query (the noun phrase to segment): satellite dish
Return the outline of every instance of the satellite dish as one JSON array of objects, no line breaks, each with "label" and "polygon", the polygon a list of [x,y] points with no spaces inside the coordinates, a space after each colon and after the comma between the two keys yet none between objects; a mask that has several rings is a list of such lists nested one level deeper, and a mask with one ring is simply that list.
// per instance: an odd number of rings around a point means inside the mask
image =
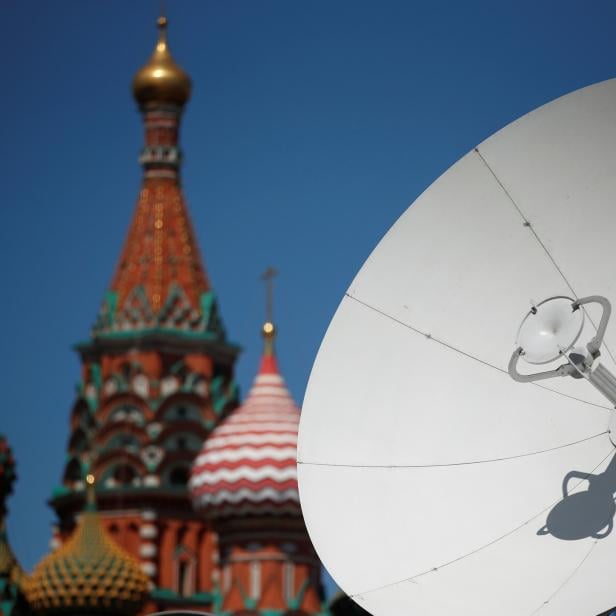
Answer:
[{"label": "satellite dish", "polygon": [[300,425],[298,451],[300,498],[309,533],[323,562],[343,590],[374,616],[438,615],[483,616],[594,616],[616,606],[616,588],[611,577],[616,565],[615,505],[616,451],[610,437],[614,413],[616,330],[609,318],[616,297],[616,79],[572,93],[530,113],[489,138],[448,170],[405,212],[374,250],[345,294],[324,339],[310,377]]}]

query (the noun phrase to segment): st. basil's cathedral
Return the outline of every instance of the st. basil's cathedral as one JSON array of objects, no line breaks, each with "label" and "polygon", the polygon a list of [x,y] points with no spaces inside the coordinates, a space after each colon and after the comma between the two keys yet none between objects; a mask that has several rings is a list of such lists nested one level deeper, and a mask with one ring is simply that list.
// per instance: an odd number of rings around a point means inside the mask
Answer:
[{"label": "st. basil's cathedral", "polygon": [[264,350],[252,388],[241,403],[233,369],[240,348],[228,340],[215,295],[204,267],[181,188],[180,116],[192,93],[190,77],[172,59],[167,42],[167,19],[158,19],[159,38],[150,60],[133,78],[133,93],[143,117],[146,139],[139,159],[144,171],[142,186],[120,258],[87,342],[77,345],[83,372],[70,416],[66,463],[60,485],[49,500],[58,518],[49,553],[29,575],[22,570],[12,551],[5,531],[6,502],[17,476],[9,444],[0,436],[0,611],[2,616],[133,616],[168,610],[198,610],[221,616],[330,616],[365,613],[341,595],[328,604],[323,597],[321,565],[308,537],[299,503],[296,467],[296,452],[299,412],[278,369],[274,345],[275,327],[270,317],[263,326]]}]

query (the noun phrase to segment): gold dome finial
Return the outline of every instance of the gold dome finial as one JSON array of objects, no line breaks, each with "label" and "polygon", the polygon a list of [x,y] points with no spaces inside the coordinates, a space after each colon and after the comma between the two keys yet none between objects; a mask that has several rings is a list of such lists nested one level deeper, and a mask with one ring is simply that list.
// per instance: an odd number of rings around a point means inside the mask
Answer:
[{"label": "gold dome finial", "polygon": [[266,270],[261,276],[261,280],[265,281],[266,289],[266,321],[262,327],[262,334],[265,342],[264,351],[264,355],[270,356],[274,355],[274,351],[273,344],[276,333],[276,329],[273,320],[273,280],[278,273],[274,268],[270,266]]},{"label": "gold dome finial", "polygon": [[[266,342],[266,352],[268,349],[268,343],[270,347],[276,334],[276,329],[274,324],[270,321],[266,321],[262,327],[262,334]],[[270,355],[272,350],[273,352],[273,348],[269,348],[270,353],[265,353]]]},{"label": "gold dome finial", "polygon": [[166,103],[182,106],[188,101],[191,91],[191,81],[189,77],[174,61],[169,51],[167,37],[168,19],[162,14],[157,20],[158,32],[158,40],[153,54],[148,62],[136,74],[133,80],[133,93],[136,100],[142,107],[152,103]]},{"label": "gold dome finial", "polygon": [[95,511],[96,509],[95,479],[95,477],[92,473],[88,473],[85,478],[86,486],[86,500],[85,511]]}]

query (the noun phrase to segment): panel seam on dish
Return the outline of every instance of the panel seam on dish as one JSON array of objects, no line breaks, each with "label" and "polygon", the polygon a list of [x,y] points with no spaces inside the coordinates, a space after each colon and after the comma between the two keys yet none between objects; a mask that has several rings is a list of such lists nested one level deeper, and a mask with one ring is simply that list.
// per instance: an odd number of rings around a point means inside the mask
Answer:
[{"label": "panel seam on dish", "polygon": [[529,229],[564,281],[577,300],[577,294],[570,283],[562,270],[555,260],[546,246],[537,233],[532,224],[528,219],[520,207],[513,198],[508,190],[496,174],[480,151],[477,146],[474,151],[480,159],[516,210],[522,218],[525,226]]},{"label": "panel seam on dish", "polygon": [[607,430],[600,433],[569,443],[560,445],[547,449],[499,458],[488,459],[447,463],[431,464],[375,464],[371,465],[361,464],[330,463],[322,462],[314,462],[297,460],[298,465],[340,468],[382,469],[422,469],[463,466],[502,462],[549,453],[586,442],[611,433]]},{"label": "panel seam on dish", "polygon": [[[347,291],[345,296],[363,306],[422,336],[466,357],[508,376],[508,372],[501,368],[452,345],[440,339],[435,337],[431,334],[420,330],[413,326],[362,300],[352,295]],[[536,382],[530,382],[531,385],[578,402],[606,410],[611,412],[613,409],[609,407],[573,396],[556,390]]]},{"label": "panel seam on dish", "polygon": [[583,565],[590,556],[599,541],[596,538],[595,540],[586,554],[575,568],[567,577],[546,600],[535,610],[529,616],[534,616],[537,614],[556,597],[556,596],[569,582]]},{"label": "panel seam on dish", "polygon": [[[528,228],[535,238],[537,242],[543,250],[575,298],[578,299],[578,295],[551,253],[536,231],[532,223],[526,216],[503,183],[489,164],[477,146],[474,151],[497,183],[523,220],[523,224]],[[602,344],[605,348],[612,361],[616,364],[616,360],[607,344],[603,340]],[[583,308],[584,312],[596,331],[597,326],[585,308]]]},{"label": "panel seam on dish", "polygon": [[[563,501],[565,497],[561,497],[524,522],[520,524],[511,530],[481,546],[463,555],[457,557],[441,565],[426,570],[417,574],[367,590],[348,595],[352,598],[355,597],[361,597],[378,591],[405,583],[416,583],[417,579],[426,575],[437,572],[442,569],[465,559],[476,554],[510,536],[529,524],[536,518],[553,508],[559,503]],[[585,481],[611,456],[616,455],[612,449],[602,460],[577,483],[571,492],[572,493]]]}]

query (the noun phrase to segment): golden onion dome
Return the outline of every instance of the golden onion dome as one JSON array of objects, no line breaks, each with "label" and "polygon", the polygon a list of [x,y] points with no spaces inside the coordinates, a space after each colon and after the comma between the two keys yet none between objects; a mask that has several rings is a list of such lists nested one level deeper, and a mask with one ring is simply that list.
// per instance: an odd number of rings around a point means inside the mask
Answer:
[{"label": "golden onion dome", "polygon": [[188,101],[191,91],[191,81],[189,77],[174,61],[169,51],[167,40],[167,18],[162,16],[158,20],[159,37],[155,50],[149,61],[136,73],[132,85],[134,97],[142,107],[150,103],[170,103],[182,106]]},{"label": "golden onion dome", "polygon": [[36,567],[33,573],[23,581],[22,587],[27,600],[34,614],[58,614],[106,612],[126,615],[135,614],[141,608],[149,590],[148,579],[137,561],[112,540],[103,528],[94,503],[93,477],[88,475],[88,503],[71,538],[54,552],[46,556]]}]

